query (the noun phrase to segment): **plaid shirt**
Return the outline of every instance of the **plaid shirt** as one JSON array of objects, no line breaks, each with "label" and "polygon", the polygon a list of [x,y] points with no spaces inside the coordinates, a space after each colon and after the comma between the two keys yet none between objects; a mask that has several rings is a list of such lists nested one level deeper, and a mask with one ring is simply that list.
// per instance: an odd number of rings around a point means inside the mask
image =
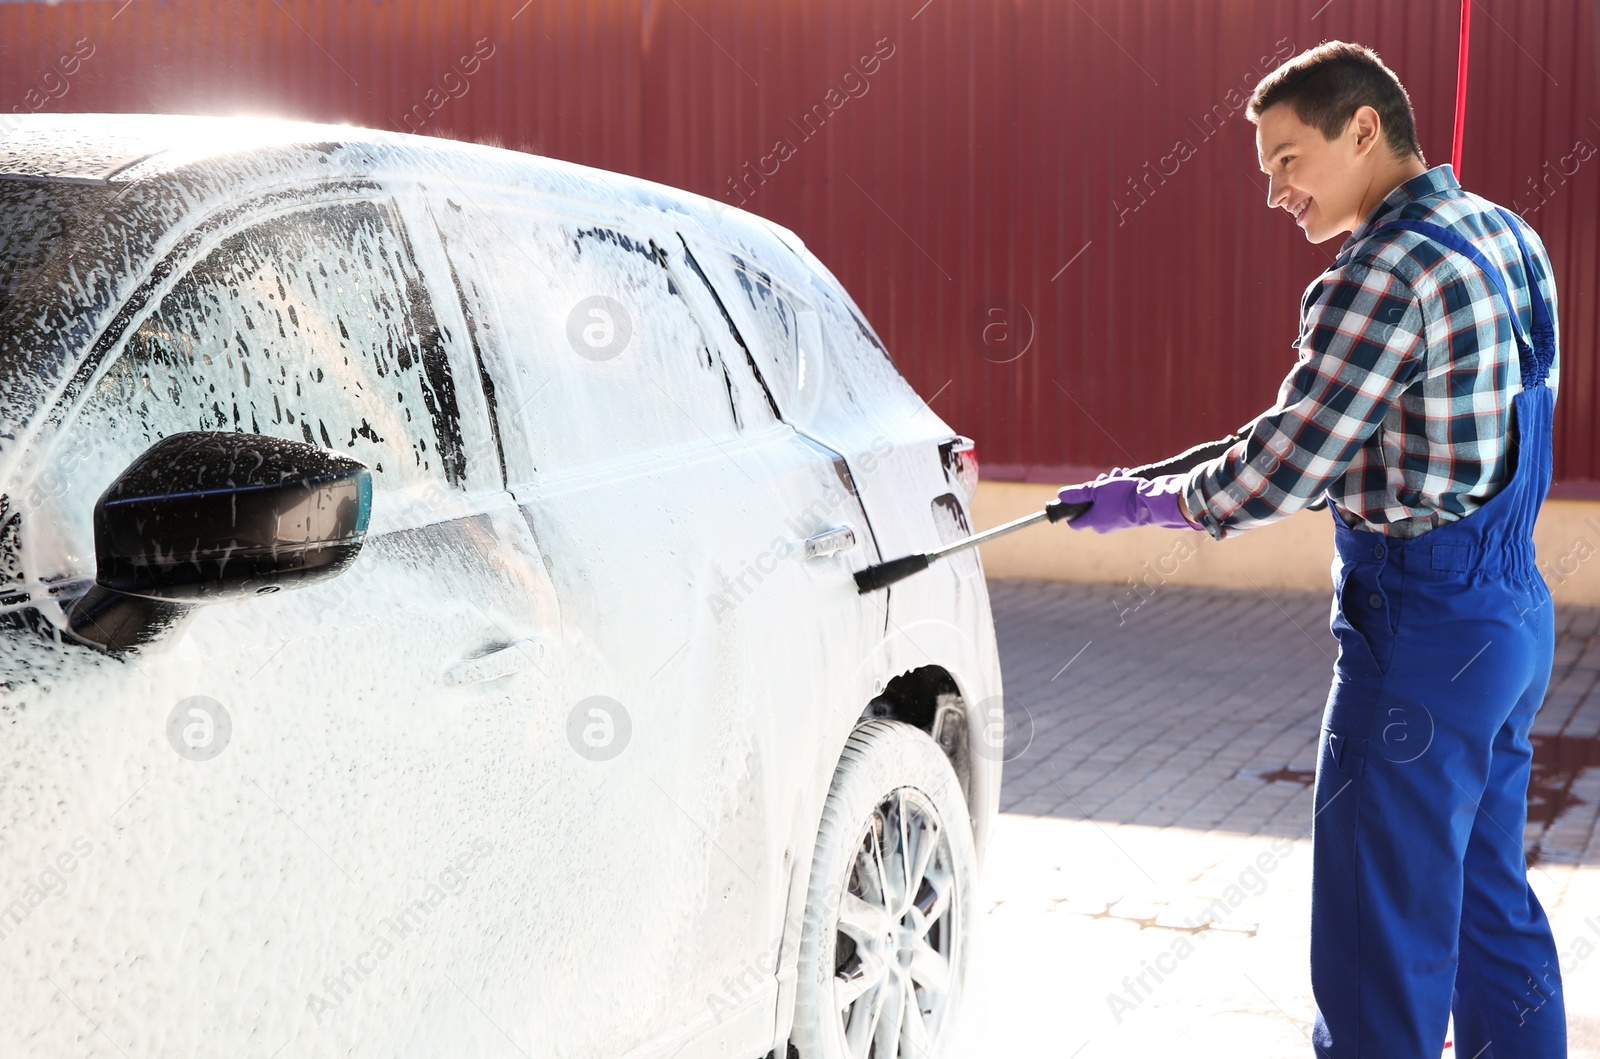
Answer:
[{"label": "plaid shirt", "polygon": [[[1518,243],[1492,204],[1461,189],[1449,165],[1440,165],[1406,182],[1389,194],[1345,242],[1331,267],[1308,287],[1302,299],[1298,362],[1283,383],[1276,404],[1252,423],[1244,439],[1190,473],[1182,493],[1192,515],[1216,539],[1287,517],[1324,494],[1347,525],[1407,539],[1470,514],[1497,492],[1506,479],[1510,398],[1521,389],[1518,352],[1505,305],[1484,273],[1468,260],[1413,232],[1370,233],[1379,223],[1401,217],[1427,220],[1459,233],[1505,271],[1509,290],[1526,322],[1530,303]],[[1552,266],[1537,235],[1523,225],[1542,293],[1556,313]],[[1551,369],[1547,385],[1556,388],[1559,360]]]}]

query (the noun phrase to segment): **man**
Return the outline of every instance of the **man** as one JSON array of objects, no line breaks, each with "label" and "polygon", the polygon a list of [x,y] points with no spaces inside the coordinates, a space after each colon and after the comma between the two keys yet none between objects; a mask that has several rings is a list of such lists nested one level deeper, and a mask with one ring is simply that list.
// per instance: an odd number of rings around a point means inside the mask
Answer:
[{"label": "man", "polygon": [[1512,215],[1461,189],[1449,166],[1425,167],[1408,97],[1394,74],[1366,47],[1332,41],[1294,57],[1262,80],[1249,104],[1271,208],[1283,208],[1313,243],[1352,233],[1302,298],[1299,357],[1274,406],[1233,438],[1194,451],[1200,465],[1150,480],[1114,473],[1060,492],[1062,501],[1094,503],[1071,526],[1104,532],[1136,525],[1204,529],[1218,540],[1281,519],[1325,496],[1336,523],[1332,628],[1340,649],[1324,718],[1314,798],[1311,960],[1317,1054],[1328,1057],[1439,1057],[1453,1010],[1461,1059],[1543,1059],[1567,1054],[1558,957],[1544,912],[1528,884],[1522,844],[1531,758],[1529,730],[1550,678],[1554,635],[1550,595],[1534,564],[1531,531],[1549,482],[1555,373],[1555,296],[1551,265],[1537,236]]}]

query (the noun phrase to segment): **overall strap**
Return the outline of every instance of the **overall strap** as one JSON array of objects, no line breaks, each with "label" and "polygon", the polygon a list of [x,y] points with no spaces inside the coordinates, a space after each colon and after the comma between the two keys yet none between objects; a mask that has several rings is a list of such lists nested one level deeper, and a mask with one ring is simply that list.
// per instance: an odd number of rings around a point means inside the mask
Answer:
[{"label": "overall strap", "polygon": [[1528,284],[1531,314],[1531,343],[1534,355],[1535,380],[1530,384],[1524,371],[1524,386],[1543,385],[1555,358],[1555,328],[1548,303],[1539,290],[1533,256],[1530,252],[1522,232],[1522,223],[1511,211],[1496,206],[1518,243]]},{"label": "overall strap", "polygon": [[1483,271],[1505,304],[1519,352],[1519,363],[1524,390],[1543,385],[1554,359],[1554,328],[1547,303],[1539,290],[1532,258],[1515,216],[1504,209],[1497,207],[1518,242],[1528,283],[1532,318],[1532,336],[1524,329],[1514,301],[1505,283],[1503,271],[1495,265],[1469,240],[1442,226],[1423,220],[1403,218],[1387,222],[1376,227],[1373,234],[1388,229],[1406,230],[1427,237],[1468,258]]}]

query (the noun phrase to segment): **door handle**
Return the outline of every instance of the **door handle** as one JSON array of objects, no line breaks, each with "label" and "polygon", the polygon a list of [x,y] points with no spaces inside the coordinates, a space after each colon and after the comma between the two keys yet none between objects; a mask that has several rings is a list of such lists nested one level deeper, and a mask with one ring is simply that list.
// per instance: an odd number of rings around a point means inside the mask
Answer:
[{"label": "door handle", "polygon": [[458,661],[446,667],[443,678],[445,685],[456,687],[502,678],[538,664],[545,656],[545,644],[541,639],[534,638],[521,640],[476,657]]},{"label": "door handle", "polygon": [[801,542],[801,558],[806,561],[831,556],[848,550],[856,545],[857,541],[853,528],[847,525],[833,528],[808,538]]}]

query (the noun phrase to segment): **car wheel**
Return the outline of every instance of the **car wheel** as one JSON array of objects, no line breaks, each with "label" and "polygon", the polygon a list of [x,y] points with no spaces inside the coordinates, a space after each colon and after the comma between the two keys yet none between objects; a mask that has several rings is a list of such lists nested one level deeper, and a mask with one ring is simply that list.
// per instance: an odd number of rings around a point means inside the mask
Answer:
[{"label": "car wheel", "polygon": [[963,992],[976,877],[976,857],[968,813],[957,776],[934,741],[918,729],[900,722],[876,720],[861,724],[847,741],[824,807],[812,869],[799,955],[794,1042],[802,1059],[938,1059],[947,1048]]}]

